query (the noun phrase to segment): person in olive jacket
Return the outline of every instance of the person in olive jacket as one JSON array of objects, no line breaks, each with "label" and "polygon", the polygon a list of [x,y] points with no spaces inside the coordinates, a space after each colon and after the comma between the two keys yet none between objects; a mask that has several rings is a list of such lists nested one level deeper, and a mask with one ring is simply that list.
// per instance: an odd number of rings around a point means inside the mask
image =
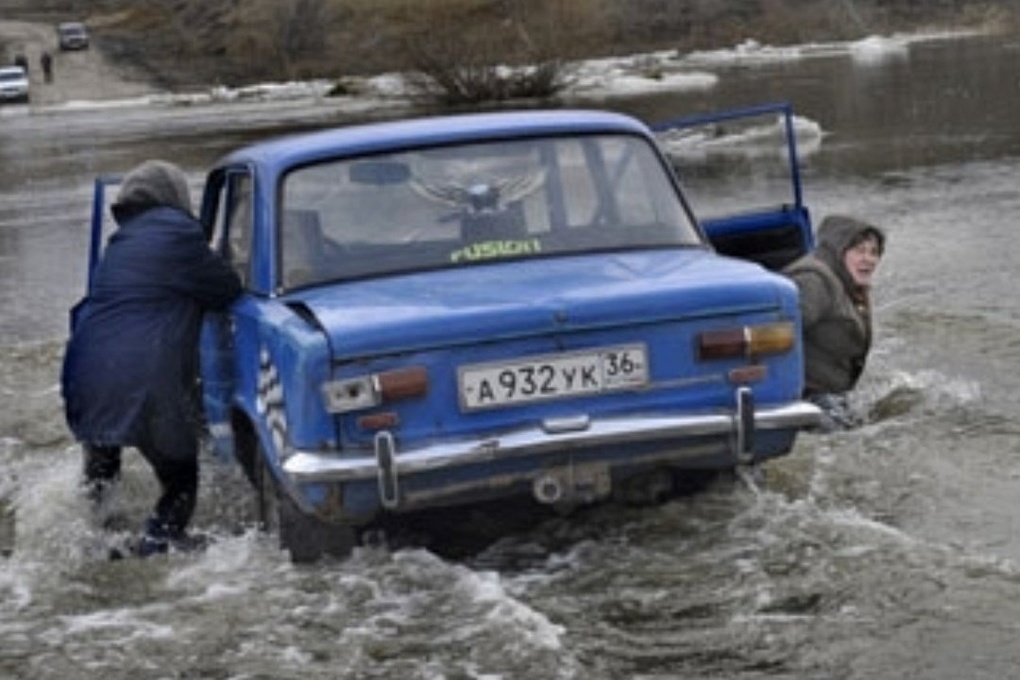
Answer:
[{"label": "person in olive jacket", "polygon": [[83,446],[85,486],[89,497],[99,504],[120,474],[122,446],[136,447],[153,469],[163,491],[145,525],[138,552],[144,555],[167,551],[170,546],[186,544],[186,529],[195,508],[198,485],[198,454],[201,425],[198,389],[198,342],[203,312],[226,308],[240,293],[241,283],[228,264],[210,249],[201,224],[193,217],[186,177],[178,167],[165,161],[146,161],[125,175],[112,209],[118,228],[108,241],[88,296],[72,311],[72,328],[64,359],[62,385],[67,424]]},{"label": "person in olive jacket", "polygon": [[846,394],[855,387],[863,371],[872,341],[872,325],[870,295],[872,280],[884,251],[885,235],[878,227],[853,217],[834,215],[825,218],[818,229],[816,250],[787,266],[783,272],[796,281],[800,294],[805,354],[805,397],[820,405],[828,418],[823,429],[853,426],[854,421],[846,402]]}]

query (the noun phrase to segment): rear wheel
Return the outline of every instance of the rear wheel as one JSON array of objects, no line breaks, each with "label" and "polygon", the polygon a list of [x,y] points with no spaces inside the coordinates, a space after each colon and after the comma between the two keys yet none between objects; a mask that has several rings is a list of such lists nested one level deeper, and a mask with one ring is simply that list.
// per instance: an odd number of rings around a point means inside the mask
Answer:
[{"label": "rear wheel", "polygon": [[280,547],[289,552],[293,563],[309,563],[317,561],[325,556],[343,558],[349,555],[355,543],[355,532],[352,526],[330,523],[303,511],[286,493],[282,493],[266,462],[262,449],[258,445],[252,464],[252,480],[255,491],[256,514],[261,530],[278,534]]}]

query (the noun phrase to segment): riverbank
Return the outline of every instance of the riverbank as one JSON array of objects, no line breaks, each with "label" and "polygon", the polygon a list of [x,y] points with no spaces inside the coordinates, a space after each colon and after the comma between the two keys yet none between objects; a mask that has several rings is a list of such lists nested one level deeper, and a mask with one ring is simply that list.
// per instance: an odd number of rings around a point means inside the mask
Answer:
[{"label": "riverbank", "polygon": [[[0,21],[0,39],[16,45],[34,66],[45,50],[56,56],[53,83],[44,83],[39,67],[29,71],[32,82],[31,111],[40,113],[66,110],[144,106],[169,107],[193,107],[208,104],[258,104],[275,103],[280,114],[286,116],[286,107],[310,107],[367,113],[423,103],[421,91],[407,74],[397,72],[339,78],[264,82],[241,87],[218,86],[177,90],[160,88],[145,79],[143,72],[111,62],[99,49],[62,53],[56,50],[52,27],[44,23]],[[550,100],[557,105],[598,105],[619,98],[659,93],[708,91],[717,86],[727,69],[822,58],[848,58],[862,63],[904,57],[914,43],[960,37],[965,31],[935,31],[911,34],[873,35],[858,40],[809,43],[789,46],[773,46],[751,38],[733,46],[682,54],[669,50],[563,63],[561,90]]]},{"label": "riverbank", "polygon": [[272,0],[172,0],[145,4],[124,0],[1,0],[4,19],[50,23],[69,20],[83,21],[93,34],[93,46],[119,65],[130,65],[156,88],[178,91],[221,85],[240,88],[257,82],[361,77],[390,72],[443,70],[497,64],[559,63],[665,50],[682,54],[740,44],[750,38],[776,46],[863,39],[867,36],[938,30],[948,27],[1006,30],[1017,25],[1020,6],[995,0],[931,0],[922,4],[912,0],[731,0],[723,4],[693,0],[559,0],[550,3],[544,0],[440,0],[380,3],[375,0],[304,0],[295,3]]}]

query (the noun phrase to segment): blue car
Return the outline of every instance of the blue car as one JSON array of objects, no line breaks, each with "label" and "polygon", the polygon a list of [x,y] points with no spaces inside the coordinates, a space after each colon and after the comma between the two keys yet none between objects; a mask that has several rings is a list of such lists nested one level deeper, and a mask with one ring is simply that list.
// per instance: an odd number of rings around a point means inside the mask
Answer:
[{"label": "blue car", "polygon": [[[643,491],[660,495],[691,471],[729,470],[789,453],[798,431],[817,422],[818,410],[801,400],[803,365],[797,288],[772,270],[811,247],[811,226],[794,175],[795,201],[724,218],[698,221],[657,133],[706,121],[673,121],[655,131],[629,116],[597,111],[560,110],[468,114],[343,127],[256,143],[225,156],[208,174],[201,212],[213,245],[230,257],[247,290],[226,314],[207,319],[202,346],[204,403],[215,450],[240,462],[253,484],[261,518],[297,562],[349,551],[363,528],[419,511],[525,497],[560,510]],[[102,249],[98,226],[93,240],[93,263]],[[95,213],[103,212],[100,180]]]}]

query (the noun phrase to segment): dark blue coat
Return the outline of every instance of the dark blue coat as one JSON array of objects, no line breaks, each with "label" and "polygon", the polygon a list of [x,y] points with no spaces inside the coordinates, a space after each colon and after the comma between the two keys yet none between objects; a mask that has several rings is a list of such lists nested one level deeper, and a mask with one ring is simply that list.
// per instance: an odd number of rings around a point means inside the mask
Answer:
[{"label": "dark blue coat", "polygon": [[110,239],[99,265],[91,292],[77,312],[64,360],[62,383],[68,425],[80,441],[97,446],[141,446],[170,458],[189,458],[197,453],[197,347],[203,311],[224,308],[240,293],[240,282],[227,263],[209,249],[200,224],[186,213],[173,208],[157,207],[125,219]]}]

